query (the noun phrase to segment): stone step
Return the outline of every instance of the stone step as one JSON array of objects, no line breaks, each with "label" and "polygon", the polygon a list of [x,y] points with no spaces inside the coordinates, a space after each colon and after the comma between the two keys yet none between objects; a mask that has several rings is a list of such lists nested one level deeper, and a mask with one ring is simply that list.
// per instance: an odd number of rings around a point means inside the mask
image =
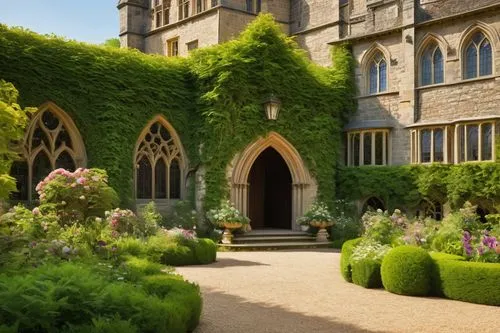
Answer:
[{"label": "stone step", "polygon": [[278,235],[274,235],[270,236],[246,236],[242,237],[238,236],[233,238],[233,243],[254,243],[267,242],[271,243],[284,242],[302,242],[315,241],[315,237],[308,235],[291,236],[285,235],[284,236]]},{"label": "stone step", "polygon": [[239,250],[248,251],[257,250],[262,251],[269,250],[292,249],[297,249],[320,248],[326,248],[331,246],[331,242],[261,242],[263,243],[239,244],[235,243],[231,244],[219,244],[218,246],[221,248],[231,250]]},{"label": "stone step", "polygon": [[289,230],[272,229],[268,230],[264,229],[258,229],[242,234],[236,234],[235,237],[242,237],[240,238],[249,237],[254,237],[258,236],[258,237],[262,236],[265,237],[270,236],[268,237],[279,236],[310,236],[310,234],[306,232]]}]

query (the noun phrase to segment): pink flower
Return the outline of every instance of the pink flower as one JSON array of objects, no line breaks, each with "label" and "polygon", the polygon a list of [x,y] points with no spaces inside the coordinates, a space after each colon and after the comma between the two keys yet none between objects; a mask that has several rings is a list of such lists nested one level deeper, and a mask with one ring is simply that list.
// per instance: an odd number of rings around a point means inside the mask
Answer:
[{"label": "pink flower", "polygon": [[81,184],[85,184],[86,180],[84,177],[81,177],[76,180],[77,183],[83,185]]},{"label": "pink flower", "polygon": [[39,215],[40,213],[40,211],[38,207],[35,207],[32,211],[33,214],[35,215]]}]

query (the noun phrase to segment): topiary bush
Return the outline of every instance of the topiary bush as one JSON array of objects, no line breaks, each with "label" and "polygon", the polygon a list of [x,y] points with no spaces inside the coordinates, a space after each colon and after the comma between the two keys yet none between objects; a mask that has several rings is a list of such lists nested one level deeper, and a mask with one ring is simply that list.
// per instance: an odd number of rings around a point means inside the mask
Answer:
[{"label": "topiary bush", "polygon": [[350,240],[349,240],[345,242],[344,243],[341,250],[340,267],[341,273],[344,279],[348,282],[352,282],[350,259],[350,258],[354,249],[362,240],[362,238],[358,238]]},{"label": "topiary bush", "polygon": [[209,239],[201,238],[194,245],[194,250],[197,263],[202,264],[208,264],[216,261],[217,245],[213,241]]},{"label": "topiary bush", "polygon": [[383,286],[382,283],[380,269],[381,271],[381,263],[378,261],[370,258],[366,258],[359,261],[356,261],[351,264],[352,276],[352,281],[356,284],[366,288],[380,288]]},{"label": "topiary bush", "polygon": [[428,252],[420,248],[412,246],[400,246],[389,251],[382,261],[381,272],[382,282],[385,289],[396,294],[416,296],[424,296],[429,293],[431,285],[432,260]]},{"label": "topiary bush", "polygon": [[500,264],[496,263],[486,263],[470,262],[464,261],[463,257],[449,255],[441,253],[435,253],[431,255],[433,262],[433,273],[432,277],[433,283],[433,291],[436,295],[446,297],[451,299],[475,303],[500,306],[500,294],[499,290],[500,282]]}]

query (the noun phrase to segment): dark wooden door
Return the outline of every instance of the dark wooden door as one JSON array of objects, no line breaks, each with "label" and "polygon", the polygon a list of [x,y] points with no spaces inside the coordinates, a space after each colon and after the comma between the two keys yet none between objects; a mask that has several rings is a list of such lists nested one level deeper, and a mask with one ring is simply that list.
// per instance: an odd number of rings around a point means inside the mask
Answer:
[{"label": "dark wooden door", "polygon": [[291,176],[288,167],[286,163],[278,152],[272,148],[268,148],[260,154],[254,163],[250,172],[249,179],[250,188],[249,195],[249,216],[251,220],[252,229],[272,228],[287,229],[291,229]]}]

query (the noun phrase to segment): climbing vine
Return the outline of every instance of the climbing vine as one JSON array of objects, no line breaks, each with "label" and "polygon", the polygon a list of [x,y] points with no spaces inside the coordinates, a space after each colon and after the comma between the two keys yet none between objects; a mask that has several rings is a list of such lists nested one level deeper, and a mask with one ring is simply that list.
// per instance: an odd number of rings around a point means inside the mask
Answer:
[{"label": "climbing vine", "polygon": [[[133,151],[140,132],[155,115],[162,114],[177,131],[188,154],[191,175],[202,166],[205,170],[206,208],[212,207],[229,194],[226,167],[235,155],[253,141],[275,130],[294,145],[317,182],[321,199],[331,202],[335,196],[335,177],[337,156],[343,123],[355,108],[353,73],[354,63],[346,46],[332,50],[333,68],[323,68],[313,64],[292,39],[283,34],[271,15],[261,15],[236,39],[224,44],[198,50],[186,59],[171,59],[161,56],[142,54],[136,51],[94,46],[53,37],[45,37],[19,29],[0,26],[0,71],[2,78],[14,83],[21,93],[21,102],[25,105],[39,105],[48,100],[53,101],[72,117],[82,134],[87,152],[89,166],[106,169],[110,177],[110,183],[118,192],[124,205],[131,204],[133,196]],[[282,104],[278,121],[267,121],[264,115],[262,101],[272,93],[280,98]]]}]

